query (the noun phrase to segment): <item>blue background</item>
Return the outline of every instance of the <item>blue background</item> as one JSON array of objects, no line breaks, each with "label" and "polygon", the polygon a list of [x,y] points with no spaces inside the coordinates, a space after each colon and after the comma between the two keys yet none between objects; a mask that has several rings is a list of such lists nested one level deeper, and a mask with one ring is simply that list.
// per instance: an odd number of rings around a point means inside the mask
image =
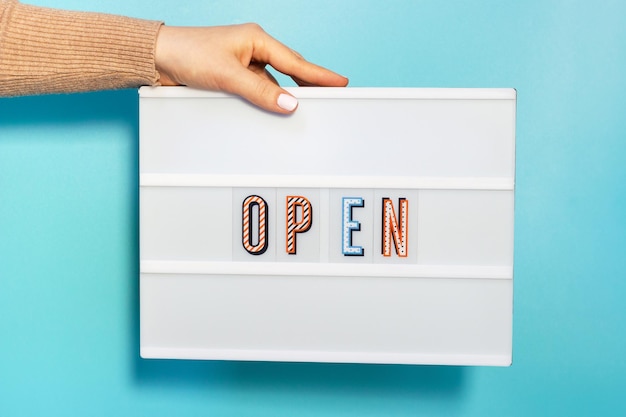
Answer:
[{"label": "blue background", "polygon": [[189,0],[179,3],[160,0],[38,0],[37,4],[72,9],[93,10],[166,20],[171,25],[209,25],[255,21],[309,59],[349,76],[352,86],[457,87],[515,87],[518,93],[514,346],[514,362],[511,368],[214,362],[145,361],[138,358],[137,208],[138,102],[136,91],[0,100],[0,416],[64,415],[69,416],[200,416],[379,416],[383,415],[534,416],[625,415],[626,361],[626,185],[626,1],[491,0],[339,1],[243,1]]}]

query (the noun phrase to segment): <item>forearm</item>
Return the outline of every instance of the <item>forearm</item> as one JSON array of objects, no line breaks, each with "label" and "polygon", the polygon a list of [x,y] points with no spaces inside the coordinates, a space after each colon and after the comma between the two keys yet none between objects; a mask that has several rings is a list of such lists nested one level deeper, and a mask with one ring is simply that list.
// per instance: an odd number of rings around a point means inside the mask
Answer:
[{"label": "forearm", "polygon": [[64,11],[21,4],[14,0],[0,0],[0,96],[11,96],[126,88],[155,84],[158,80],[154,57],[156,40],[161,23],[106,14]]}]

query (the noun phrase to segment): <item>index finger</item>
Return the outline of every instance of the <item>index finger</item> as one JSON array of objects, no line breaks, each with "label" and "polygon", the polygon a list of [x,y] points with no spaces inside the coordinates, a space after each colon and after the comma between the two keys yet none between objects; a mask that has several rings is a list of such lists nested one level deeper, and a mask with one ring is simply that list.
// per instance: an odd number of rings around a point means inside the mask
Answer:
[{"label": "index finger", "polygon": [[265,32],[263,32],[263,36],[259,38],[254,51],[254,59],[260,60],[270,65],[278,71],[293,78],[300,85],[338,87],[345,87],[348,83],[348,79],[345,77],[325,68],[307,61],[299,54],[277,40]]}]

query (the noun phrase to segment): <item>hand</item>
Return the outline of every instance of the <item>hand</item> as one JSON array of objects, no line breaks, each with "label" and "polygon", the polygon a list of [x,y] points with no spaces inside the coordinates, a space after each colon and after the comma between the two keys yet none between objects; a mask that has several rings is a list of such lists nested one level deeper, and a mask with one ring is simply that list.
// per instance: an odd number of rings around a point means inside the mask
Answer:
[{"label": "hand", "polygon": [[197,88],[222,91],[239,95],[260,107],[270,111],[286,114],[293,112],[297,107],[297,100],[278,85],[266,68],[268,64],[280,72],[289,75],[299,86],[322,86],[343,87],[347,85],[348,79],[329,70],[308,62],[297,53],[270,36],[257,24],[244,24],[242,25],[207,27],[178,27],[162,26],[157,39],[155,57],[156,67],[161,76],[160,81],[161,85],[184,85]]}]

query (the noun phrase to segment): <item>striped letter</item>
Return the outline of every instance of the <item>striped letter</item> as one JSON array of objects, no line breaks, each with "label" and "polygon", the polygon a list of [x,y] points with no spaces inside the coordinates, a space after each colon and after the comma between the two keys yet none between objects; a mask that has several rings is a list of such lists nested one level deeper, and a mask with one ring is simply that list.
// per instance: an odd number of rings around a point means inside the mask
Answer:
[{"label": "striped letter", "polygon": [[404,198],[399,198],[399,219],[396,218],[394,207],[390,198],[383,198],[382,219],[382,255],[386,257],[391,257],[391,245],[392,239],[394,244],[396,253],[400,257],[408,257],[407,247],[408,241],[408,201]]},{"label": "striped letter", "polygon": [[364,199],[360,197],[344,197],[342,200],[342,217],[343,221],[342,236],[342,252],[344,256],[364,256],[364,248],[360,246],[352,246],[352,235],[353,231],[361,231],[361,223],[352,219],[352,211],[353,207],[364,207]]},{"label": "striped letter", "polygon": [[[296,254],[296,234],[306,232],[311,228],[312,222],[312,207],[310,201],[304,197],[300,196],[286,196],[286,250],[288,254]],[[298,210],[300,214],[298,217]]]},{"label": "striped letter", "polygon": [[[268,242],[266,233],[267,225],[267,204],[262,197],[255,195],[251,195],[244,200],[242,210],[242,242],[244,247],[247,252],[253,255],[261,255],[267,250]],[[256,219],[253,212],[256,212]]]}]

